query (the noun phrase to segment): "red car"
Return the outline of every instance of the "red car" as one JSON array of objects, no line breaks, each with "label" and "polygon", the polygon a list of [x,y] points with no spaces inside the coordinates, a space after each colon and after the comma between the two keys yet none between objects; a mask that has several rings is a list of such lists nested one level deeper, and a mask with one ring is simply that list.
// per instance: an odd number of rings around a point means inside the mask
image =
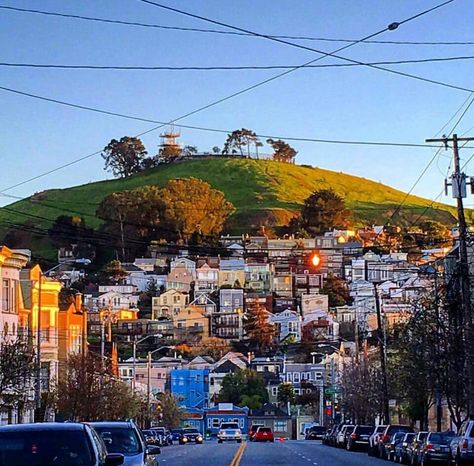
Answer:
[{"label": "red car", "polygon": [[259,427],[253,438],[254,441],[259,442],[266,442],[271,441],[269,442],[274,442],[274,435],[270,427]]}]

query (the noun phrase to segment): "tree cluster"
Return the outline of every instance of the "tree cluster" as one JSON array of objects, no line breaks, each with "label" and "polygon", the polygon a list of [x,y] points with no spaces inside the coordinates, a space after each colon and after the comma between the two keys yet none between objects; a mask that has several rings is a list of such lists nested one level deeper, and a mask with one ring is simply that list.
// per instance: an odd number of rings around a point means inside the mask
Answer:
[{"label": "tree cluster", "polygon": [[261,375],[250,369],[244,369],[226,375],[223,380],[221,390],[219,394],[219,402],[225,402],[232,403],[238,406],[246,406],[252,409],[260,409],[268,400],[268,393],[265,386],[265,383]]},{"label": "tree cluster", "polygon": [[269,313],[265,307],[259,303],[254,306],[250,306],[247,310],[246,319],[244,326],[251,347],[259,352],[270,350],[274,347],[275,343],[276,330],[274,325],[269,322]]},{"label": "tree cluster", "polygon": [[97,210],[97,216],[103,220],[103,233],[109,233],[115,247],[122,252],[122,256],[126,256],[126,250],[136,253],[146,248],[150,241],[156,240],[177,241],[183,243],[203,244],[215,241],[223,230],[226,221],[234,209],[232,204],[226,200],[223,193],[211,187],[207,182],[194,178],[170,180],[163,188],[148,185],[129,191],[112,193],[103,200]]}]

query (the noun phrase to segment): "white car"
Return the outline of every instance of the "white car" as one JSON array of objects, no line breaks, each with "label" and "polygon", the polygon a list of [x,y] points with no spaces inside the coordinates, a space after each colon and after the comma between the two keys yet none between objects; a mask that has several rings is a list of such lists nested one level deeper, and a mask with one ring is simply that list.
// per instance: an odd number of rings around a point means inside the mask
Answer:
[{"label": "white car", "polygon": [[346,433],[348,429],[352,429],[355,427],[352,425],[343,425],[342,429],[341,429],[337,435],[336,442],[336,446],[344,448],[346,443]]},{"label": "white car", "polygon": [[217,433],[218,443],[222,443],[226,441],[235,441],[238,443],[242,443],[242,433],[238,423],[236,422],[223,422],[220,427],[218,434]]}]

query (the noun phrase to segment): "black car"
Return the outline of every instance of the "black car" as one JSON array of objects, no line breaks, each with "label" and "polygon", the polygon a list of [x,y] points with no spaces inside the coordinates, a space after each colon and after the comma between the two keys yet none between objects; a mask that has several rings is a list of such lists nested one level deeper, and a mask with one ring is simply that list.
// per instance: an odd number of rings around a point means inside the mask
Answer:
[{"label": "black car", "polygon": [[313,426],[306,430],[305,439],[306,440],[322,440],[326,433],[326,428],[322,426]]},{"label": "black car", "polygon": [[179,440],[180,445],[184,444],[191,443],[193,442],[197,444],[202,444],[203,442],[203,437],[202,435],[197,429],[193,428],[185,428]]},{"label": "black car", "polygon": [[447,464],[450,457],[450,449],[449,445],[454,437],[454,433],[450,432],[445,433],[437,432],[433,432],[428,434],[421,448],[421,451],[419,456],[420,462],[423,466],[438,464]]},{"label": "black car", "polygon": [[350,450],[363,449],[368,449],[369,445],[369,439],[374,430],[373,426],[360,425],[356,425],[353,431],[350,435],[347,444],[347,450],[352,451]]},{"label": "black car", "polygon": [[106,447],[97,432],[88,425],[76,423],[39,423],[35,424],[19,424],[0,427],[0,466],[43,466],[47,465],[62,466],[80,465],[85,466],[118,466],[124,464],[124,455],[115,453],[107,453]]}]

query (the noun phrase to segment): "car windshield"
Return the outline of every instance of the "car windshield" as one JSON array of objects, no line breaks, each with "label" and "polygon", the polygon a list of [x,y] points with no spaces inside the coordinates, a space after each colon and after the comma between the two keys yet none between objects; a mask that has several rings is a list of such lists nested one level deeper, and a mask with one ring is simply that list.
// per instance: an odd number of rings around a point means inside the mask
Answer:
[{"label": "car windshield", "polygon": [[309,432],[324,432],[327,430],[322,426],[314,426],[309,429]]},{"label": "car windshield", "polygon": [[183,432],[188,433],[199,433],[199,431],[197,429],[193,428],[188,428],[183,430],[185,431]]},{"label": "car windshield", "polygon": [[393,434],[397,432],[407,432],[412,430],[410,426],[398,425],[393,425],[389,427],[387,433],[389,434]]},{"label": "car windshield", "polygon": [[222,423],[220,427],[220,429],[224,430],[227,429],[238,429],[239,427],[237,423]]},{"label": "car windshield", "polygon": [[17,431],[0,432],[0,466],[44,466],[48,465],[61,466],[91,466],[96,465],[90,442],[85,431],[52,430],[23,430]]},{"label": "car windshield", "polygon": [[386,426],[378,426],[375,431],[375,433],[379,433],[383,432],[386,428]]},{"label": "car windshield", "polygon": [[133,428],[125,427],[94,426],[93,426],[103,439],[109,453],[120,453],[125,455],[130,454],[137,454],[142,451],[141,444],[137,434]]},{"label": "car windshield", "polygon": [[414,433],[408,433],[410,434],[406,434],[404,440],[406,442],[410,442],[414,439],[415,435]]},{"label": "car windshield", "polygon": [[172,432],[172,434],[180,434],[184,431],[181,429],[174,429],[170,432]]},{"label": "car windshield", "polygon": [[446,444],[451,441],[451,440],[454,436],[453,434],[443,433],[431,433],[429,437],[429,442],[434,443],[442,444]]},{"label": "car windshield", "polygon": [[271,431],[271,429],[267,427],[260,427],[258,430],[259,433],[270,433]]}]

